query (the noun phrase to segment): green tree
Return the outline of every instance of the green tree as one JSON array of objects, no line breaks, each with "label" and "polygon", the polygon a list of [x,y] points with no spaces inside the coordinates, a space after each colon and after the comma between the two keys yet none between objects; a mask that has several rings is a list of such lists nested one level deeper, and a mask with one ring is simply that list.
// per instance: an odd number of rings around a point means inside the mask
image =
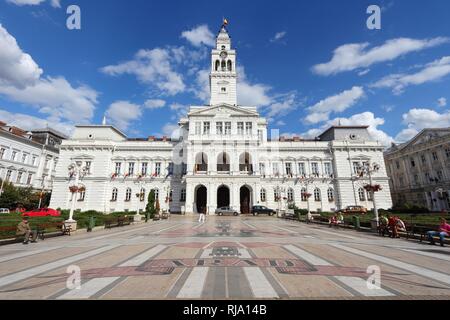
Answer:
[{"label": "green tree", "polygon": [[[0,197],[0,208],[7,208],[14,211],[18,207],[23,207],[28,210],[30,210],[38,208],[40,197],[40,192],[34,191],[31,187],[27,188],[23,188],[15,187],[11,182],[4,182],[3,192]],[[45,194],[42,200],[41,207],[49,206],[50,197],[49,199],[50,194]]]},{"label": "green tree", "polygon": [[146,214],[149,219],[153,219],[156,213],[155,200],[155,191],[153,190],[150,191],[148,198],[148,202],[146,208]]}]

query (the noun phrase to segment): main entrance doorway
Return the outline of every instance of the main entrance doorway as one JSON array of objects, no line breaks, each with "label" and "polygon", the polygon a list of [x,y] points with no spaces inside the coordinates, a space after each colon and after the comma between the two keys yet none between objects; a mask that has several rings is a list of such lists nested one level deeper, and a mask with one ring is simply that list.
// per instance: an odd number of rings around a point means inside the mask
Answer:
[{"label": "main entrance doorway", "polygon": [[195,195],[196,199],[195,200],[196,205],[197,213],[202,213],[200,212],[206,213],[207,205],[207,188],[204,186],[198,186]]},{"label": "main entrance doorway", "polygon": [[240,190],[240,204],[241,214],[247,214],[251,213],[250,207],[251,205],[251,193],[250,189],[246,186],[242,186]]},{"label": "main entrance doorway", "polygon": [[225,207],[229,207],[230,205],[230,192],[229,188],[225,186],[222,186],[218,188],[217,195],[217,206],[218,208]]}]

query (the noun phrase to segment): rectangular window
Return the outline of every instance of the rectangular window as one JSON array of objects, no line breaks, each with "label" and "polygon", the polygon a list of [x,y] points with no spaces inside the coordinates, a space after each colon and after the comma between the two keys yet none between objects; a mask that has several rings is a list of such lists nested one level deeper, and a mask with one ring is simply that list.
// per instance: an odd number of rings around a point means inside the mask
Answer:
[{"label": "rectangular window", "polygon": [[133,162],[129,163],[128,171],[128,175],[130,176],[134,175],[135,164],[136,163]]},{"label": "rectangular window", "polygon": [[441,182],[443,179],[443,173],[440,169],[437,173],[438,177],[438,178]]},{"label": "rectangular window", "polygon": [[17,152],[18,151],[13,151],[11,156],[11,160],[14,161],[16,160]]},{"label": "rectangular window", "polygon": [[27,159],[28,155],[24,153],[23,155],[22,153],[22,163],[26,163],[27,161]]},{"label": "rectangular window", "polygon": [[231,135],[231,126],[232,128],[231,122],[225,122],[225,135]]},{"label": "rectangular window", "polygon": [[422,164],[426,164],[426,158],[424,154],[423,156],[422,154],[421,159]]},{"label": "rectangular window", "polygon": [[302,176],[305,176],[306,175],[305,164],[306,163],[299,163],[298,166],[298,174]]},{"label": "rectangular window", "polygon": [[201,135],[201,122],[195,122],[195,135]]},{"label": "rectangular window", "polygon": [[0,159],[4,159],[5,154],[6,150],[5,148],[0,148]]},{"label": "rectangular window", "polygon": [[210,133],[210,122],[204,122],[203,127],[203,134],[205,135],[209,135]]},{"label": "rectangular window", "polygon": [[12,170],[8,170],[6,175],[5,180],[6,182],[10,182],[11,177],[12,173]]},{"label": "rectangular window", "polygon": [[115,173],[116,175],[120,175],[121,173],[121,169],[122,163],[118,162],[116,163],[115,164]]},{"label": "rectangular window", "polygon": [[242,122],[238,122],[237,125],[237,131],[238,135],[243,135],[244,133],[244,123]]},{"label": "rectangular window", "polygon": [[223,135],[223,122],[216,122],[216,134],[219,135]]},{"label": "rectangular window", "polygon": [[146,162],[144,163],[142,163],[141,174],[144,176],[146,176],[148,172],[148,163]]},{"label": "rectangular window", "polygon": [[28,174],[27,183],[27,185],[31,185],[32,181],[33,174],[29,173],[31,174]]},{"label": "rectangular window", "polygon": [[168,169],[168,173],[169,175],[173,175],[174,167],[174,163],[170,162],[172,163],[169,163]]},{"label": "rectangular window", "polygon": [[432,154],[433,160],[437,161],[438,159],[438,157],[437,152],[432,152]]},{"label": "rectangular window", "polygon": [[85,165],[87,174],[91,174],[91,163],[92,165],[91,161],[86,161],[86,164]]},{"label": "rectangular window", "polygon": [[416,185],[419,185],[419,177],[416,173],[416,175],[414,175],[414,181]]},{"label": "rectangular window", "polygon": [[318,163],[314,162],[312,163],[311,164],[311,173],[315,175],[319,175],[319,167]]},{"label": "rectangular window", "polygon": [[185,175],[187,174],[187,164],[183,163],[182,164],[182,174]]},{"label": "rectangular window", "polygon": [[292,163],[285,163],[286,175],[288,176],[292,176]]},{"label": "rectangular window", "polygon": [[181,190],[180,202],[186,202],[186,190],[184,189]]},{"label": "rectangular window", "polygon": [[324,163],[325,176],[326,175],[330,177],[334,174],[333,173],[332,164],[328,162],[326,163]]},{"label": "rectangular window", "polygon": [[258,140],[261,144],[263,141],[263,130],[258,130]]},{"label": "rectangular window", "polygon": [[32,159],[32,165],[35,166],[37,165],[37,156],[33,156]]},{"label": "rectangular window", "polygon": [[280,173],[279,168],[279,164],[277,163],[273,163],[272,165],[273,169],[273,173],[275,176],[279,176]]},{"label": "rectangular window", "polygon": [[[353,172],[354,174],[358,174],[359,169],[360,165],[360,163],[358,162],[353,162]],[[399,168],[398,166],[397,169]],[[398,165],[399,167],[399,164]]]},{"label": "rectangular window", "polygon": [[162,163],[159,162],[155,163],[155,172],[156,176],[160,176],[161,174],[161,164]]},{"label": "rectangular window", "polygon": [[414,168],[416,166],[415,161],[414,159],[409,160],[411,161],[411,167]]},{"label": "rectangular window", "polygon": [[247,135],[252,135],[252,122],[246,122],[246,128],[245,126],[246,134]]},{"label": "rectangular window", "polygon": [[259,170],[261,175],[265,176],[266,172],[265,173],[266,169],[265,171],[265,165],[264,163],[260,163],[259,166]]},{"label": "rectangular window", "polygon": [[19,171],[17,175],[16,182],[17,184],[21,184],[23,173],[24,172]]}]

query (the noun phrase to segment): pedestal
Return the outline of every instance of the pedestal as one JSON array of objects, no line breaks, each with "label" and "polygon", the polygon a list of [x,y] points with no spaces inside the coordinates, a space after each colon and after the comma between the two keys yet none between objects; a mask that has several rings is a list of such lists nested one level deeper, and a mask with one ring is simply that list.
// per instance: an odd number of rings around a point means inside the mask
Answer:
[{"label": "pedestal", "polygon": [[376,232],[378,231],[378,227],[379,225],[377,220],[376,219],[372,219],[371,222],[371,227],[372,231]]},{"label": "pedestal", "polygon": [[142,220],[142,215],[138,214],[137,214],[133,216],[133,221],[136,222],[141,222]]},{"label": "pedestal", "polygon": [[73,220],[66,220],[64,223],[66,227],[70,227],[72,232],[77,230],[77,221]]}]

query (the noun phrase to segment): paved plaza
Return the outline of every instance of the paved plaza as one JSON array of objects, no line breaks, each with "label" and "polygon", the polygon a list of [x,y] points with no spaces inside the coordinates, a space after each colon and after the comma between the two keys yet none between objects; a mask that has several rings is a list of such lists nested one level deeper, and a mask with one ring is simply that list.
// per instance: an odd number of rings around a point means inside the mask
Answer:
[{"label": "paved plaza", "polygon": [[[97,231],[89,234],[83,232],[72,236],[55,238],[28,245],[17,244],[0,247],[0,299],[319,299],[375,299],[450,299],[450,249],[420,243],[416,241],[396,240],[348,230],[330,229],[324,226],[302,224],[268,217],[210,217],[205,224],[199,224],[194,217],[173,216],[170,220],[136,225],[119,229]],[[81,271],[81,289],[69,290],[66,284],[69,276],[67,272],[68,266],[78,266]],[[381,288],[373,290],[367,286],[368,266],[379,266],[381,270]]]}]

